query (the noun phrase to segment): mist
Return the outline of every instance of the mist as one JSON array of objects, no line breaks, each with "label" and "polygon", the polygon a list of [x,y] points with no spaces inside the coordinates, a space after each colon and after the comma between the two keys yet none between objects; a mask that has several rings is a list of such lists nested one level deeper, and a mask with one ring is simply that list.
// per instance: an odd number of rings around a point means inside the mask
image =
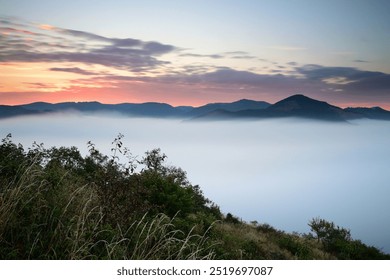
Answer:
[{"label": "mist", "polygon": [[131,118],[118,116],[78,115],[55,114],[42,116],[12,118],[0,120],[0,137],[4,138],[10,132],[14,142],[23,144],[26,149],[34,142],[43,143],[47,149],[52,146],[77,146],[83,154],[87,153],[87,141],[91,140],[102,153],[110,154],[111,142],[120,133],[126,135],[122,142],[140,159],[146,151],[159,147],[168,156],[167,163],[185,169],[191,184],[199,184],[205,195],[219,205],[225,214],[229,212],[247,221],[256,221],[269,224],[278,229],[303,233],[309,232],[308,221],[314,217],[321,217],[343,227],[351,229],[352,237],[390,253],[390,184],[390,122],[362,120],[345,123],[321,122],[298,119],[278,119],[274,120],[195,122],[176,120]]}]

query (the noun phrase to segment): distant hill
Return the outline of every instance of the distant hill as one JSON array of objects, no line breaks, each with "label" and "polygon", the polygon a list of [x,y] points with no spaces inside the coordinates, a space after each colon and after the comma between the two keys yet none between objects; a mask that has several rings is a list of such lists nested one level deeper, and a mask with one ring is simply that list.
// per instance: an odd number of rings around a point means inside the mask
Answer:
[{"label": "distant hill", "polygon": [[329,104],[325,102],[316,100],[302,95],[293,95],[276,103],[265,110],[264,113],[267,117],[297,117],[315,119],[334,121],[339,121],[357,118],[358,116],[353,113],[347,112],[340,108]]},{"label": "distant hill", "polygon": [[353,108],[343,109],[333,105],[298,94],[299,95],[294,95],[280,101],[264,109],[256,110],[243,110],[235,112],[223,112],[219,110],[214,112],[210,112],[197,117],[196,120],[205,119],[217,119],[254,118],[271,118],[292,117],[331,121],[344,121],[363,118],[374,119],[386,119],[390,120],[390,112],[379,107],[373,108]]},{"label": "distant hill", "polygon": [[379,107],[366,108],[362,107],[358,107],[356,108],[348,108],[344,109],[344,111],[356,114],[358,114],[364,117],[369,119],[386,120],[390,120],[390,111],[385,110]]},{"label": "distant hill", "polygon": [[110,104],[104,104],[97,102],[70,102],[51,104],[52,103],[38,102],[29,104],[13,106],[0,105],[0,118],[47,113],[64,112],[78,112],[86,114],[117,113],[129,116],[169,118],[177,118],[191,120],[223,120],[253,118],[257,119],[262,118],[271,118],[292,117],[332,121],[344,121],[362,118],[384,120],[390,120],[390,112],[379,107],[367,108],[349,108],[343,109],[339,107],[298,94],[291,96],[276,103],[272,104],[262,101],[257,101],[244,99],[229,103],[210,103],[200,107],[184,106],[179,106],[175,107],[165,103],[161,103],[151,102],[138,104],[134,103]]},{"label": "distant hill", "polygon": [[224,111],[232,112],[236,112],[244,110],[259,110],[267,108],[272,104],[262,101],[256,101],[245,99],[243,99],[238,101],[230,103],[211,103],[195,108],[192,109],[194,110],[189,111],[189,115],[194,116],[198,116],[209,113],[214,112],[212,111],[217,110],[221,112]]},{"label": "distant hill", "polygon": [[[243,99],[232,103],[210,103],[200,107],[182,106],[174,107],[168,104],[152,102],[138,104],[134,103],[110,104],[104,104],[97,102],[70,102],[51,104],[52,103],[39,102],[17,106],[10,106],[12,107],[26,109],[32,113],[77,111],[85,113],[97,113],[104,112],[119,113],[131,116],[160,117],[172,117],[187,118],[199,116],[205,114],[211,113],[215,110],[225,110],[229,112],[237,112],[241,110],[256,109],[264,109],[271,105],[268,102]],[[3,117],[7,117],[8,115],[5,111]],[[23,115],[23,111],[19,111],[19,114]]]},{"label": "distant hill", "polygon": [[172,106],[164,103],[148,102],[149,103],[136,104],[130,103],[126,103],[114,105],[111,105],[113,110],[119,112],[123,114],[136,116],[155,117],[179,117],[185,114],[183,111]]},{"label": "distant hill", "polygon": [[41,113],[39,111],[31,110],[24,108],[20,106],[14,106],[0,105],[0,118],[14,117],[24,115],[29,115]]},{"label": "distant hill", "polygon": [[182,116],[185,112],[172,106],[168,104],[162,103],[151,102],[139,104],[132,103],[112,104],[104,104],[97,102],[71,102],[51,104],[51,103],[38,102],[30,104],[21,105],[21,107],[31,110],[50,112],[78,111],[80,112],[91,113],[93,112],[98,113],[103,112],[110,113],[119,113],[127,115],[136,116],[167,117]]},{"label": "distant hill", "polygon": [[51,103],[40,102],[36,102],[36,103],[27,104],[25,105],[21,105],[21,107],[31,110],[50,112],[54,112],[70,110],[83,111],[96,111],[103,110],[109,106],[111,105],[102,104],[98,102],[68,102],[51,104]]}]

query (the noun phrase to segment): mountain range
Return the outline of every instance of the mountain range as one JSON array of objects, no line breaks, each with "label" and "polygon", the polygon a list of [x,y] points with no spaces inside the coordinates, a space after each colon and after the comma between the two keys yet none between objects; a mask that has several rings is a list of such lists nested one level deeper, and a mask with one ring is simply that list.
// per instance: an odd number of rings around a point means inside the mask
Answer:
[{"label": "mountain range", "polygon": [[210,103],[200,107],[184,106],[180,106],[174,107],[168,104],[152,102],[137,104],[133,103],[111,104],[104,104],[97,102],[77,102],[53,103],[38,102],[29,104],[12,106],[0,105],[0,118],[41,114],[64,112],[70,113],[75,112],[86,114],[101,113],[116,113],[128,116],[168,118],[179,118],[193,120],[209,120],[242,119],[248,118],[255,119],[294,117],[331,121],[345,121],[364,118],[369,119],[390,120],[390,112],[379,107],[365,108],[367,107],[347,108],[343,109],[339,107],[298,94],[289,97],[273,104],[262,101],[256,101],[244,99],[230,103]]}]

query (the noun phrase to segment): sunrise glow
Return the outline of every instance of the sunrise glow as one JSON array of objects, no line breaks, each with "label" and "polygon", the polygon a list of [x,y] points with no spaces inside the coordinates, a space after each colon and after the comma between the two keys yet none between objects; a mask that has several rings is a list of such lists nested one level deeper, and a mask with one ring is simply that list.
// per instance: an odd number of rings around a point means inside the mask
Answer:
[{"label": "sunrise glow", "polygon": [[[80,1],[76,10],[74,4],[58,3],[48,6],[44,17],[40,11],[47,1],[19,6],[9,1],[3,5],[0,27],[1,40],[0,59],[0,104],[13,105],[37,101],[59,102],[77,100],[111,103],[134,102],[165,102],[174,105],[202,105],[208,102],[227,102],[245,98],[273,102],[296,93],[300,93],[341,106],[357,105],[362,106],[375,105],[390,109],[390,58],[388,54],[389,44],[385,33],[390,27],[387,15],[388,5],[367,8],[365,4],[360,3],[350,7],[346,2],[336,6],[334,1],[319,2],[318,9],[301,0],[294,5],[269,2],[265,4],[251,1],[233,4],[214,0],[206,10],[204,3],[190,2],[177,8],[173,2],[164,6],[158,1],[144,15],[136,13],[149,7],[145,4],[125,4],[121,7],[108,7],[108,3],[99,2],[95,9],[89,10],[86,2]],[[159,11],[164,12],[169,20],[163,23],[152,16]],[[123,24],[104,19],[114,12]],[[192,11],[205,11],[202,16],[197,16]],[[30,11],[28,17],[22,12],[24,7]],[[366,19],[363,24],[359,18],[364,14]],[[218,6],[218,16],[211,13]],[[328,20],[328,15],[332,15],[332,24]],[[84,12],[85,19],[79,17]]]}]

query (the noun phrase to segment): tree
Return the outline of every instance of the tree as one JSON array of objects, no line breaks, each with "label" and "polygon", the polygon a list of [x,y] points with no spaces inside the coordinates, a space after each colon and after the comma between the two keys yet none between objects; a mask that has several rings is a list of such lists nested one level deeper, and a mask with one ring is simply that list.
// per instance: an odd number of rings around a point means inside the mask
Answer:
[{"label": "tree", "polygon": [[350,230],[337,226],[332,222],[327,221],[318,217],[313,219],[307,224],[311,227],[311,231],[315,233],[318,241],[319,242],[321,241],[327,243],[331,242],[333,240],[337,239],[341,240],[350,241],[351,237]]},{"label": "tree", "polygon": [[330,228],[333,227],[333,223],[330,223],[323,219],[321,219],[318,217],[314,218],[307,224],[310,226],[311,230],[316,236],[318,242],[322,241],[326,236]]},{"label": "tree", "polygon": [[167,157],[164,153],[161,153],[161,150],[158,148],[146,152],[146,156],[143,159],[141,163],[145,165],[150,170],[160,173],[164,171],[163,163]]},{"label": "tree", "polygon": [[315,233],[319,243],[321,241],[326,251],[336,255],[342,259],[347,259],[351,258],[351,246],[353,242],[351,237],[350,230],[337,226],[333,222],[329,222],[323,219],[318,218],[314,218],[307,224],[311,227],[311,231]]}]

